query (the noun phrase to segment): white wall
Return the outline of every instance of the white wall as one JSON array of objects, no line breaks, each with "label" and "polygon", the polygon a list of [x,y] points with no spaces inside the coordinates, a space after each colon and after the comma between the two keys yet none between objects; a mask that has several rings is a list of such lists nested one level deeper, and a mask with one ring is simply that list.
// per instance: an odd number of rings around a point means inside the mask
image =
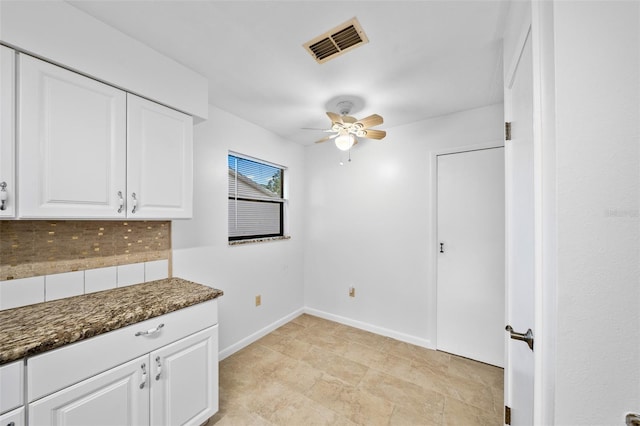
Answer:
[{"label": "white wall", "polygon": [[555,57],[558,237],[556,408],[555,424],[595,425],[624,424],[624,413],[631,411],[640,412],[640,222],[639,218],[640,174],[640,3],[607,1],[581,2],[555,1]]},{"label": "white wall", "polygon": [[0,41],[15,48],[82,73],[141,96],[182,111],[197,118],[206,118],[208,110],[208,83],[207,79],[169,58],[61,0],[33,1],[14,1],[2,0],[0,4]]},{"label": "white wall", "polygon": [[[173,275],[221,289],[225,292],[219,301],[220,349],[223,357],[251,341],[252,335],[292,314],[299,312],[303,305],[303,193],[305,181],[303,147],[279,138],[270,132],[214,107],[209,108],[209,120],[194,127],[194,219],[172,222]],[[227,155],[230,150],[287,167],[285,190],[288,186],[290,240],[228,246],[228,176]],[[260,293],[263,305],[255,307],[254,298]]]},{"label": "white wall", "polygon": [[[432,209],[430,195],[431,174],[430,151],[503,140],[503,107],[499,104],[388,129],[388,135],[383,141],[363,141],[353,149],[352,162],[339,166],[340,151],[330,142],[309,147],[305,150],[306,164],[306,239],[304,247],[305,306],[316,313],[429,347],[433,347],[435,330],[435,283],[432,276],[434,266],[430,258],[430,249],[436,242],[431,234]],[[355,286],[356,298],[348,297],[348,286]]]}]

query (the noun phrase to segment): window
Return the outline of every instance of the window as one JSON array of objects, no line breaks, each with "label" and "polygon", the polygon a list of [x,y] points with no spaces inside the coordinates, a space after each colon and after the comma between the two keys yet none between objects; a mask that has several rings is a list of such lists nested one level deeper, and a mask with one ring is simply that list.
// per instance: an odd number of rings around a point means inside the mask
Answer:
[{"label": "window", "polygon": [[241,156],[237,154],[228,154],[229,187],[228,222],[229,241],[284,236],[284,199],[283,194],[284,168],[279,166]]}]

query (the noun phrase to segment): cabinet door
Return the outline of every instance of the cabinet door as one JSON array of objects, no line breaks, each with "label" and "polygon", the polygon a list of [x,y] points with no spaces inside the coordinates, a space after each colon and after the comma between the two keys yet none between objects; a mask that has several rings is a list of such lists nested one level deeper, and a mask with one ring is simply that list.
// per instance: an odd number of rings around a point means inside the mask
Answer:
[{"label": "cabinet door", "polygon": [[4,414],[0,416],[0,426],[23,426],[26,424],[24,414],[24,406]]},{"label": "cabinet door", "polygon": [[148,356],[143,356],[57,392],[34,402],[29,405],[29,423],[35,425],[83,426],[100,425],[115,425],[124,426],[149,424],[149,376]]},{"label": "cabinet door", "polygon": [[0,202],[0,218],[14,217],[15,213],[16,188],[15,179],[15,121],[14,117],[15,105],[15,51],[4,46],[0,46],[0,200],[4,199],[4,203]]},{"label": "cabinet door", "polygon": [[[3,413],[18,407],[24,405],[24,360],[21,360],[0,366],[0,413]],[[0,426],[3,426],[0,422]]]},{"label": "cabinet door", "polygon": [[192,214],[193,168],[193,124],[190,116],[127,93],[127,171],[128,205],[127,216],[134,219],[175,218],[190,218]]},{"label": "cabinet door", "polygon": [[151,353],[152,374],[151,397],[151,424],[156,426],[163,425],[171,426],[180,425],[200,425],[218,411],[218,326],[216,325],[160,349]]},{"label": "cabinet door", "polygon": [[20,184],[19,209],[20,218],[116,218],[125,216],[125,208],[119,209],[126,192],[126,94],[122,91],[83,76],[20,53],[19,58],[19,165],[18,171]]}]

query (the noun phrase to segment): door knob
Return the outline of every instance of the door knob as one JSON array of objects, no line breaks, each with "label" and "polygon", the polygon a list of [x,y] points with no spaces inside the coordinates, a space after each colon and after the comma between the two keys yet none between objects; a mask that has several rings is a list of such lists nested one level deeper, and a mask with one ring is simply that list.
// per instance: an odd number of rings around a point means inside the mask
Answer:
[{"label": "door knob", "polygon": [[534,339],[532,330],[528,329],[526,333],[519,333],[515,332],[511,326],[507,324],[505,330],[509,332],[511,339],[525,341],[528,345],[531,350],[533,350],[534,343]]}]

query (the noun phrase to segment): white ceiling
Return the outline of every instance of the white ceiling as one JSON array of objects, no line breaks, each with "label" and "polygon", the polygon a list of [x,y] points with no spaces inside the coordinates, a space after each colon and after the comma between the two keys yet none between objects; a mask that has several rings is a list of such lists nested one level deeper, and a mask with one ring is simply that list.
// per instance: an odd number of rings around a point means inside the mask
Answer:
[{"label": "white ceiling", "polygon": [[[341,95],[355,95],[364,99],[364,107],[353,115],[359,118],[376,112],[385,118],[384,129],[454,112],[502,102],[502,34],[510,0],[382,1],[198,1],[99,0],[68,2],[208,78],[210,103],[295,142],[308,145],[324,134],[301,128],[327,128],[326,106],[331,99]],[[356,16],[370,42],[324,64],[318,64],[302,46],[305,42]]]}]

